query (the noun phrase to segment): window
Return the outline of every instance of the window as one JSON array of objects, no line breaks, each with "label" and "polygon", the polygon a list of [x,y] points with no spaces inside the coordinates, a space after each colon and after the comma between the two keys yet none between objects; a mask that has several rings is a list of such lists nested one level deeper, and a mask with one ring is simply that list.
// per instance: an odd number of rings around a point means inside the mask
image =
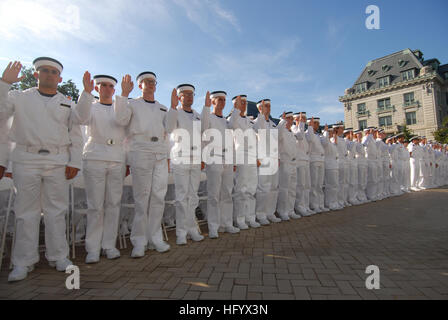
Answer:
[{"label": "window", "polygon": [[413,125],[417,123],[416,118],[416,113],[415,111],[413,112],[407,112],[406,115],[406,124],[409,125]]},{"label": "window", "polygon": [[392,116],[386,116],[384,117],[379,117],[379,125],[380,127],[391,126],[392,124]]},{"label": "window", "polygon": [[381,88],[389,85],[390,83],[390,77],[388,76],[384,77],[378,79],[379,83],[379,88]]},{"label": "window", "polygon": [[367,82],[362,82],[364,83],[358,84],[356,86],[356,92],[363,92],[367,90]]},{"label": "window", "polygon": [[378,109],[381,110],[385,110],[391,108],[390,102],[390,98],[385,98],[387,99],[382,99],[377,101],[378,105]]},{"label": "window", "polygon": [[407,106],[408,106],[414,103],[415,102],[414,99],[414,92],[412,92],[404,94],[404,105]]},{"label": "window", "polygon": [[415,74],[414,69],[410,69],[412,70],[408,70],[401,73],[402,75],[402,80],[405,81],[413,79],[415,76]]},{"label": "window", "polygon": [[367,120],[360,120],[359,123],[359,129],[361,130],[365,130],[363,129],[367,128]]},{"label": "window", "polygon": [[357,106],[357,110],[359,114],[365,114],[366,112],[366,104],[364,103],[359,104]]}]

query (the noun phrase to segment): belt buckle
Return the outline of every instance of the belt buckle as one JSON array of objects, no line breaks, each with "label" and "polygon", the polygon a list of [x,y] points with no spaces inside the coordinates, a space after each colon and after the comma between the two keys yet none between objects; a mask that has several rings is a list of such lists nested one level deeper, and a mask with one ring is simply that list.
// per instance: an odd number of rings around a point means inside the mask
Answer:
[{"label": "belt buckle", "polygon": [[112,139],[108,139],[107,141],[107,145],[114,145],[115,143],[116,142]]},{"label": "belt buckle", "polygon": [[38,154],[42,155],[46,155],[50,154],[50,151],[46,149],[40,149],[39,151],[38,149]]},{"label": "belt buckle", "polygon": [[151,141],[153,142],[157,142],[158,141],[158,137],[151,137]]}]

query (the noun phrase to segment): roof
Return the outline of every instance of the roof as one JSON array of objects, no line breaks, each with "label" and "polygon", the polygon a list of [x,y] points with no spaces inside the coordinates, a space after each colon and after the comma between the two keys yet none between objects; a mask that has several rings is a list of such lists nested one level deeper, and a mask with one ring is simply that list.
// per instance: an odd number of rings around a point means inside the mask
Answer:
[{"label": "roof", "polygon": [[[368,90],[379,88],[378,78],[390,76],[390,85],[403,81],[402,78],[401,72],[413,69],[420,70],[423,66],[412,50],[408,49],[405,49],[375,60],[370,61],[364,69],[360,76],[355,83],[354,87],[358,84],[366,82],[368,83]],[[416,77],[418,74],[418,70],[415,75]]]}]

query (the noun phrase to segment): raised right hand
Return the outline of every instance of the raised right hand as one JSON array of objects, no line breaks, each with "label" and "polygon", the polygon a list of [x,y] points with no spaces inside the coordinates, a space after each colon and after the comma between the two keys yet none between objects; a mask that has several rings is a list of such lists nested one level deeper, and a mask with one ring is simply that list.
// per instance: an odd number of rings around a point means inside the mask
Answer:
[{"label": "raised right hand", "polygon": [[177,110],[177,106],[179,101],[179,99],[177,95],[177,91],[175,87],[172,91],[171,100],[171,108],[175,110]]},{"label": "raised right hand", "polygon": [[26,76],[18,77],[18,76],[22,68],[22,64],[18,61],[13,61],[15,62],[10,62],[4,71],[1,79],[5,82],[9,84],[11,84],[22,81],[25,77]]},{"label": "raised right hand", "polygon": [[122,96],[124,97],[128,97],[131,91],[133,90],[134,84],[129,73],[122,78],[121,86],[122,88]]}]

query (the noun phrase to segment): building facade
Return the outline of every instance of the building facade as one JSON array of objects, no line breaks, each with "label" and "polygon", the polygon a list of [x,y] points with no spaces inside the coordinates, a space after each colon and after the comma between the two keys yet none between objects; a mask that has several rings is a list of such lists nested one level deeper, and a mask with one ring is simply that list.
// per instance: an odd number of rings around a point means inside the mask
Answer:
[{"label": "building facade", "polygon": [[392,134],[400,131],[404,124],[415,134],[425,136],[430,140],[434,138],[433,132],[441,127],[443,118],[448,115],[448,64],[443,65],[436,59],[424,60],[422,51],[406,49],[369,62],[359,77],[351,88],[345,90],[345,95],[338,98],[344,105],[345,126],[357,129],[372,126],[385,128],[386,133]]}]

